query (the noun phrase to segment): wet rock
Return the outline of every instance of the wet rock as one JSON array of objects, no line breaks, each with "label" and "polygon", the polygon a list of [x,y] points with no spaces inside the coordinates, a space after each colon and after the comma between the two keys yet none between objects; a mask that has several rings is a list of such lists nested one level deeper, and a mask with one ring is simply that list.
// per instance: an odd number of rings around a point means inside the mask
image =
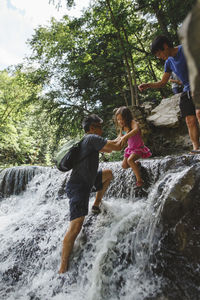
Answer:
[{"label": "wet rock", "polygon": [[22,272],[19,267],[15,265],[16,266],[12,266],[14,267],[8,269],[3,275],[3,279],[4,281],[8,281],[13,285],[20,280],[21,275],[22,277]]}]

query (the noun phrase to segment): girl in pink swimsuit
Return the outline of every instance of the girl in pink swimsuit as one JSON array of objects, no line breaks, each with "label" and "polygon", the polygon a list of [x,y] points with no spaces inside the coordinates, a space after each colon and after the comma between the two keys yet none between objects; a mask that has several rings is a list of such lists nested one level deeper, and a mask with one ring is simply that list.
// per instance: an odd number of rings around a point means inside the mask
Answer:
[{"label": "girl in pink swimsuit", "polygon": [[119,129],[119,134],[118,138],[121,138],[122,142],[124,145],[128,143],[128,147],[125,148],[124,155],[124,159],[121,166],[125,169],[131,167],[136,177],[136,183],[137,187],[141,187],[144,183],[141,177],[140,171],[139,169],[137,160],[140,158],[147,158],[152,155],[149,148],[145,146],[141,136],[139,125],[133,118],[131,111],[125,106],[117,109],[115,113],[115,120],[116,124]]}]

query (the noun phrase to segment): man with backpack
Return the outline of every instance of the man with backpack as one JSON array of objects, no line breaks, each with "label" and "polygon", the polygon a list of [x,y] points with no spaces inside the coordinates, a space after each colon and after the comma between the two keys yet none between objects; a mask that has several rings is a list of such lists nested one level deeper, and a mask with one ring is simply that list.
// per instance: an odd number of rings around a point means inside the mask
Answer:
[{"label": "man with backpack", "polygon": [[200,153],[199,144],[199,132],[197,119],[200,125],[200,109],[195,109],[190,91],[189,77],[188,72],[187,63],[184,54],[183,49],[181,45],[174,47],[172,42],[165,36],[162,35],[155,38],[151,46],[151,51],[156,57],[160,59],[165,60],[165,68],[164,73],[161,80],[157,82],[140,84],[138,88],[141,91],[148,89],[161,88],[165,86],[169,80],[172,73],[173,72],[179,77],[183,85],[183,92],[180,98],[180,109],[183,118],[184,116],[188,129],[190,138],[193,144],[193,148],[192,153]]},{"label": "man with backpack", "polygon": [[[103,120],[94,114],[85,118],[82,123],[82,126],[86,134],[80,145],[79,161],[73,168],[66,189],[69,200],[70,212],[70,222],[68,230],[64,238],[62,252],[61,264],[59,273],[63,273],[67,271],[69,258],[73,248],[75,240],[81,230],[85,217],[88,213],[89,198],[91,191],[96,191],[96,198],[92,207],[93,213],[99,213],[100,211],[99,205],[100,205],[102,198],[109,185],[112,178],[112,171],[108,169],[98,171],[99,159],[99,152],[107,152],[118,151],[122,149],[121,140],[107,140],[101,136],[102,134],[102,126]],[[80,158],[85,157],[84,160]]]}]

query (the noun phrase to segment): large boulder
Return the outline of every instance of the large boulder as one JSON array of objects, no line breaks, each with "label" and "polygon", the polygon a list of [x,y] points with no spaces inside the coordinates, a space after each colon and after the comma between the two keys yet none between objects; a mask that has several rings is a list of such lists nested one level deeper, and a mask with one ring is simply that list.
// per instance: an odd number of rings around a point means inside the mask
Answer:
[{"label": "large boulder", "polygon": [[185,55],[187,59],[187,63],[188,65],[190,82],[194,100],[196,108],[200,109],[200,61],[199,57],[200,53],[200,41],[199,37],[200,27],[200,0],[198,0],[196,4],[185,20],[179,32],[179,34],[181,41],[183,45]]},{"label": "large boulder", "polygon": [[147,121],[148,121],[157,127],[169,127],[171,128],[178,127],[180,122],[179,123],[180,117],[180,107],[179,109],[180,94],[177,94],[171,97],[172,98],[163,99],[159,105],[152,110],[150,116],[147,117]]},{"label": "large boulder", "polygon": [[172,98],[163,99],[159,105],[155,107],[155,104],[153,103],[154,108],[152,108],[150,113],[150,104],[147,103],[148,106],[148,111],[145,109],[146,103],[143,104],[142,107],[130,107],[133,113],[134,119],[139,122],[143,137],[144,142],[151,150],[154,156],[162,156],[172,154],[181,154],[185,152],[190,152],[192,148],[191,141],[188,132],[186,124],[184,118],[180,118],[179,100],[180,94],[178,94],[171,97]]}]

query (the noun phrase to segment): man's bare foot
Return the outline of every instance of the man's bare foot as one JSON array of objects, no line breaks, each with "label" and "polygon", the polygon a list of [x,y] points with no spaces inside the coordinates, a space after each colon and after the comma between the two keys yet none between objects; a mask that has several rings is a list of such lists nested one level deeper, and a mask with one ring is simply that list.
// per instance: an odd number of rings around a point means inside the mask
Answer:
[{"label": "man's bare foot", "polygon": [[93,205],[92,208],[92,212],[93,214],[97,214],[101,213],[101,211],[99,207],[100,206],[97,206]]},{"label": "man's bare foot", "polygon": [[67,272],[67,268],[62,268],[62,266],[58,272],[59,274],[63,274],[63,273]]}]

